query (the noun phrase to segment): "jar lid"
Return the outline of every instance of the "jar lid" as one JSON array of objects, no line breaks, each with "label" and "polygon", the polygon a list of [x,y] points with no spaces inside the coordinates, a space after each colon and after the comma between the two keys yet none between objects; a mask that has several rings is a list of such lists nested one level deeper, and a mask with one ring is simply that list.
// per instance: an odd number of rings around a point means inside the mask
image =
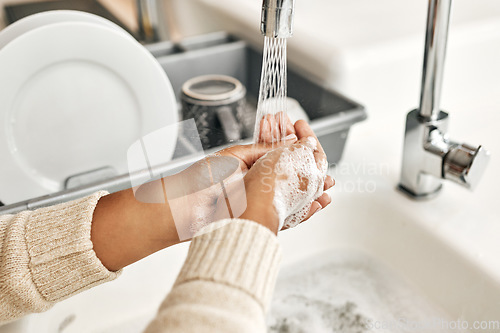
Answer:
[{"label": "jar lid", "polygon": [[232,77],[224,75],[205,75],[193,78],[185,82],[182,87],[182,92],[184,96],[197,101],[220,102],[219,104],[228,104],[243,98],[247,91],[240,81]]}]

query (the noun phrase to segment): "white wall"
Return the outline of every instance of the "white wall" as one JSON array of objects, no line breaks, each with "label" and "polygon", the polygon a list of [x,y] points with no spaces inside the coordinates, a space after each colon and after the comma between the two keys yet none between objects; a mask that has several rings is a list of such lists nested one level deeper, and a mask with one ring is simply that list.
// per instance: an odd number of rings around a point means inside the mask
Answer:
[{"label": "white wall", "polygon": [[[212,11],[205,6],[200,4],[197,0],[163,0],[163,4],[168,23],[174,39],[178,39],[186,36],[190,36],[219,30],[221,27],[211,14]],[[135,0],[98,0],[103,4],[126,25],[133,31],[137,28]],[[3,14],[3,5],[8,4],[21,3],[25,2],[44,1],[42,0],[0,0],[0,6],[2,9],[2,14],[0,18],[0,29],[5,26]]]},{"label": "white wall", "polygon": [[[135,0],[98,0],[101,2],[107,7],[118,17],[127,25],[134,29],[135,26],[135,5],[134,7]],[[42,1],[44,0],[0,0],[0,7],[2,11],[2,14],[0,18],[0,28],[3,28],[5,25],[4,19],[3,10],[4,5],[9,4],[13,4],[31,2]]]}]

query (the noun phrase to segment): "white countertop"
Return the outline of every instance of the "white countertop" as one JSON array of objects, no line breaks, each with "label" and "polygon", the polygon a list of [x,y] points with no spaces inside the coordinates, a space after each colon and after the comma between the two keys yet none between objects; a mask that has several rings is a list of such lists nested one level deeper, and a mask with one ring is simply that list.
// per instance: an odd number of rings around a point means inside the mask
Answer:
[{"label": "white countertop", "polygon": [[[500,252],[500,215],[498,211],[500,180],[496,173],[500,168],[500,17],[451,28],[443,89],[442,108],[450,113],[449,136],[456,141],[482,145],[491,152],[490,164],[475,192],[470,192],[450,182],[445,182],[444,190],[437,199],[426,202],[409,202],[405,208],[411,210],[426,227],[433,230],[449,243],[478,262],[489,271],[500,277],[500,266],[498,259]],[[374,68],[353,73],[349,94],[367,106],[370,120],[353,128],[346,150],[345,161],[358,161],[362,159],[387,163],[392,167],[394,185],[398,182],[406,112],[417,105],[419,95],[422,55],[400,59]]]},{"label": "white countertop", "polygon": [[[345,82],[352,71],[362,70],[398,59],[407,58],[416,53],[421,58],[423,51],[423,44],[427,10],[427,2],[418,0],[399,1],[395,0],[381,0],[377,1],[365,0],[346,1],[336,0],[297,0],[296,5],[294,23],[294,36],[289,39],[289,59],[291,63],[302,68],[313,75],[342,89],[349,83]],[[207,8],[206,12],[217,22],[220,29],[228,31],[240,36],[258,46],[263,45],[259,29],[261,11],[260,4],[253,0],[195,0]],[[493,0],[479,0],[477,1],[454,1],[452,11],[452,33],[459,27],[464,27],[482,21],[495,20],[500,17],[500,2]]]}]

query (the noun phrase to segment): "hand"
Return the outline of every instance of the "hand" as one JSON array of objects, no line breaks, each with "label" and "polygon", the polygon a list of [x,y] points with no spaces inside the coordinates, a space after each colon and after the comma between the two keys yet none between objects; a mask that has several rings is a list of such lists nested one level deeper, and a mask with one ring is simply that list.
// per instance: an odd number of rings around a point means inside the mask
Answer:
[{"label": "hand", "polygon": [[[307,122],[303,120],[298,120],[295,125],[296,135],[300,138],[315,137],[317,144],[317,149],[314,153],[315,159],[317,163],[321,162],[322,164],[323,161],[327,163],[326,155],[316,135]],[[331,203],[331,198],[328,193],[324,193],[313,201],[310,208],[308,213],[302,222],[307,221],[311,217],[317,212],[324,208]],[[335,185],[335,181],[330,175],[326,175],[324,182],[324,191],[325,191],[331,188]]]},{"label": "hand", "polygon": [[[245,177],[245,183],[247,191],[248,208],[241,217],[256,221],[266,226],[277,234],[280,222],[285,224],[285,229],[307,220],[315,213],[329,204],[331,200],[328,194],[322,192],[334,186],[334,181],[330,176],[326,176],[326,156],[313,131],[305,121],[298,121],[294,128],[299,141],[293,145],[287,144],[283,145],[269,153],[256,162]],[[295,203],[299,207],[292,207],[293,213],[289,216],[280,216],[280,210],[274,207],[276,192],[281,189],[276,189],[276,182],[286,181],[303,177],[305,188],[296,188],[303,196]],[[316,164],[311,169],[316,175],[305,175],[299,171],[300,164],[294,163],[286,163],[288,174],[278,174],[275,168],[284,154],[300,154],[308,149]],[[287,204],[291,204],[289,193],[278,193],[278,195],[283,196]],[[309,140],[313,140],[312,144],[317,148],[312,150]],[[309,176],[322,179],[310,179]]]},{"label": "hand", "polygon": [[[179,174],[143,185],[142,192],[148,200],[141,200],[132,189],[116,192],[100,199],[94,212],[91,233],[93,248],[101,262],[110,270],[118,270],[155,252],[178,243],[190,237],[182,238],[178,226],[190,226],[195,218],[201,216],[214,217],[218,195],[214,195],[210,190],[203,192],[196,189],[210,189],[211,185],[215,185],[214,179],[224,177],[224,168],[218,168],[220,164],[233,167],[225,171],[239,172],[243,176],[248,171],[243,179],[246,187],[247,207],[240,216],[261,223],[277,234],[279,218],[273,206],[273,193],[268,193],[259,187],[258,178],[263,169],[254,162],[270,160],[271,154],[261,157],[274,148],[282,149],[295,143],[297,138],[291,137],[290,141],[275,143],[264,142],[255,145],[230,147],[204,159]],[[297,122],[294,129],[298,137],[304,139],[313,134],[306,122]],[[326,206],[330,201],[328,196],[323,195],[310,205],[309,213],[304,220],[313,215],[316,209]],[[333,181],[328,176],[325,180],[325,190],[333,185]],[[314,157],[321,157],[322,150],[319,145]],[[171,198],[187,199],[185,201],[173,202]],[[170,195],[165,198],[167,189]],[[181,212],[180,216],[174,212]],[[212,175],[216,178],[206,177]]]},{"label": "hand", "polygon": [[167,198],[168,203],[180,240],[190,239],[202,228],[212,222],[227,218],[238,218],[247,209],[247,199],[244,180],[244,176],[252,167],[254,163],[271,150],[298,141],[294,133],[287,141],[275,143],[261,143],[249,145],[241,145],[230,147],[210,155],[194,164],[187,169],[178,174],[165,178],[160,181],[149,183],[144,186],[144,190],[138,189],[135,196],[139,199],[152,197],[151,193],[155,193],[164,200],[163,195]]},{"label": "hand", "polygon": [[285,137],[295,135],[296,131],[294,125],[286,114],[282,112],[278,112],[275,116],[270,114],[264,116],[260,121],[259,126],[259,131],[255,142],[262,143],[272,143],[281,141]]},{"label": "hand", "polygon": [[[283,136],[281,134],[283,131],[286,138],[293,138],[293,136],[297,137],[297,130],[299,133],[300,137],[305,137],[312,136],[318,139],[306,121],[302,121],[298,122],[294,125],[286,114],[287,113],[279,112],[275,115],[265,115],[261,120],[259,128],[258,142],[263,143],[276,143]],[[330,197],[326,192],[312,203],[308,214],[302,222],[308,220],[312,215],[328,205],[331,201]],[[325,191],[335,185],[335,182],[331,176],[327,175],[325,179]],[[326,158],[322,147],[318,142],[318,159]],[[283,118],[285,125],[280,128]],[[285,227],[286,230],[289,227]]]},{"label": "hand", "polygon": [[[178,174],[145,184],[135,189],[129,189],[111,194],[100,199],[94,212],[91,233],[94,250],[101,261],[109,270],[116,271],[155,252],[191,238],[194,232],[207,223],[213,222],[218,218],[215,214],[221,187],[219,184],[227,185],[232,178],[225,176],[244,175],[261,156],[273,149],[273,144],[260,143],[256,145],[236,146],[225,149],[198,162]],[[290,143],[296,142],[296,138],[291,138]],[[274,144],[276,147],[287,143]],[[231,217],[226,214],[219,218]],[[244,197],[242,202],[246,202]]]}]

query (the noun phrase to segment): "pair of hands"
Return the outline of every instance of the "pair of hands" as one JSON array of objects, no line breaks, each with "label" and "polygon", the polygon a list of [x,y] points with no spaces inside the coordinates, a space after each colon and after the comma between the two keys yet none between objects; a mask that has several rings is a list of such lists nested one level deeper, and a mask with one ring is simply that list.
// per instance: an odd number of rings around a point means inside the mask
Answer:
[{"label": "pair of hands", "polygon": [[[234,157],[239,163],[240,169],[244,175],[247,205],[246,210],[238,217],[252,220],[265,226],[275,233],[279,231],[279,215],[273,204],[274,191],[268,191],[268,184],[262,181],[264,177],[270,178],[274,184],[276,177],[284,176],[275,173],[269,174],[268,166],[274,167],[285,149],[298,149],[309,144],[308,140],[314,139],[316,143],[316,148],[313,153],[319,170],[326,162],[326,156],[316,136],[308,124],[302,120],[297,121],[294,125],[288,120],[286,128],[286,141],[275,142],[274,138],[281,132],[278,126],[278,117],[283,116],[279,114],[275,116],[266,116],[260,123],[259,143],[251,145],[238,145],[223,150],[217,153],[218,156]],[[302,222],[307,220],[317,212],[331,203],[331,199],[328,193],[324,193],[310,203],[309,210]],[[335,183],[331,176],[325,176],[323,191],[331,188]]]},{"label": "pair of hands", "polygon": [[[243,218],[255,221],[267,227],[276,234],[286,221],[285,228],[307,220],[313,215],[331,202],[330,196],[323,192],[334,186],[334,181],[330,176],[326,176],[326,156],[317,138],[307,122],[300,120],[294,126],[286,116],[281,113],[274,116],[267,116],[260,121],[259,142],[254,144],[233,146],[206,157],[178,174],[145,184],[135,191],[136,200],[146,203],[159,203],[167,201],[172,221],[180,241],[191,239],[203,227],[215,221],[227,218]],[[276,166],[283,154],[294,154],[295,149],[303,152],[305,148],[309,149],[309,154],[297,156],[293,162],[285,161],[284,169],[277,173]],[[290,183],[294,180],[296,188],[288,186],[290,193],[276,188],[276,184],[284,181]],[[299,169],[308,163],[315,173],[312,178]],[[286,127],[280,130],[278,126],[280,117],[286,117]],[[292,194],[295,199],[294,207],[300,211],[289,209]],[[278,195],[281,200],[281,209],[277,209],[275,199]],[[283,141],[274,140],[283,132],[286,137]],[[300,190],[301,183],[305,189]]]},{"label": "pair of hands", "polygon": [[[292,136],[286,142],[273,143],[278,123],[272,119],[262,122],[260,142],[253,145],[242,145],[230,147],[204,159],[178,174],[145,184],[136,189],[129,189],[111,194],[100,199],[94,211],[91,232],[91,238],[94,250],[101,262],[111,271],[116,271],[155,252],[191,238],[196,230],[211,222],[227,217],[238,217],[252,220],[265,226],[275,233],[278,232],[280,217],[273,204],[275,193],[266,188],[267,183],[262,182],[262,177],[269,177],[274,181],[282,181],[278,177],[294,177],[298,175],[280,175],[269,171],[265,166],[274,166],[285,150],[301,149],[314,138],[317,148],[313,153],[315,161],[320,164],[326,161],[326,156],[309,125],[303,121],[287,125],[287,134]],[[328,194],[323,194],[310,203],[309,212],[304,217],[304,221],[329,204],[331,200]],[[327,175],[324,181],[324,191],[334,185],[333,179]],[[236,208],[235,203],[244,202],[244,209],[227,212],[227,207]],[[226,194],[233,184],[241,183],[245,186],[237,186],[228,200]],[[219,207],[226,208],[226,214],[218,217]],[[222,199],[219,189],[223,188]]]}]

